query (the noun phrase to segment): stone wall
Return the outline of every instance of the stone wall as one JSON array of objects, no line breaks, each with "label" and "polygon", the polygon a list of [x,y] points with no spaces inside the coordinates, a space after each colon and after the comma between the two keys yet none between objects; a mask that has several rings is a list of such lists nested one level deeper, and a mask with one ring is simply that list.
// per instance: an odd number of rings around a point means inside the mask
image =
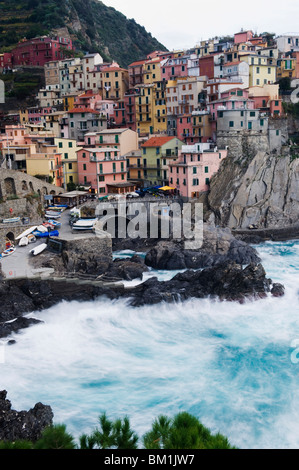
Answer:
[{"label": "stone wall", "polygon": [[112,260],[112,241],[111,236],[107,233],[96,229],[94,237],[85,238],[83,234],[81,238],[67,239],[60,239],[56,240],[62,243],[62,251],[61,255],[64,271],[65,274],[82,273],[88,275],[98,276],[106,272]]},{"label": "stone wall", "polygon": [[63,192],[63,189],[50,184],[44,181],[29,175],[20,171],[4,169],[1,168],[0,175],[0,199],[5,200],[8,198],[15,196],[23,197],[28,194],[32,193],[36,193],[42,196],[42,195],[59,194],[59,192]]}]

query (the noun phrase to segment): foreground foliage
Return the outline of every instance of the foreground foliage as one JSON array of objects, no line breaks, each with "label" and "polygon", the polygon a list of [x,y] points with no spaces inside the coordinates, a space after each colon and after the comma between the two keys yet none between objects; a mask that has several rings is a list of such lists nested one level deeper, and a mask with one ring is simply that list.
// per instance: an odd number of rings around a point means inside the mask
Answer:
[{"label": "foreground foliage", "polygon": [[[94,429],[90,435],[84,434],[79,437],[79,444],[76,444],[74,437],[68,433],[64,424],[59,424],[48,427],[44,430],[41,437],[37,442],[23,441],[8,442],[4,441],[0,441],[0,450],[5,449],[83,449],[87,450],[96,449],[138,449],[139,436],[131,429],[130,421],[128,417],[111,421],[104,412],[99,418],[99,426]],[[231,446],[227,438],[218,432],[215,436],[195,417],[186,412],[180,412],[172,419],[164,415],[160,416],[154,420],[151,430],[146,433],[141,439],[144,449],[235,449],[235,447]]]}]

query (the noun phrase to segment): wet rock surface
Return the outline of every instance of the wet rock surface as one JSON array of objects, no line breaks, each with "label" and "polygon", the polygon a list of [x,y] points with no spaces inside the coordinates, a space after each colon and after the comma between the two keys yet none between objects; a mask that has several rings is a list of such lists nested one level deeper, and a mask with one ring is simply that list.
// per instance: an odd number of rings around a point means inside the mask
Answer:
[{"label": "wet rock surface", "polygon": [[33,408],[28,411],[17,411],[12,409],[11,403],[7,398],[7,391],[0,391],[0,440],[4,441],[29,440],[34,442],[38,440],[46,426],[49,426],[53,424],[53,419],[54,415],[50,406],[37,403]]}]

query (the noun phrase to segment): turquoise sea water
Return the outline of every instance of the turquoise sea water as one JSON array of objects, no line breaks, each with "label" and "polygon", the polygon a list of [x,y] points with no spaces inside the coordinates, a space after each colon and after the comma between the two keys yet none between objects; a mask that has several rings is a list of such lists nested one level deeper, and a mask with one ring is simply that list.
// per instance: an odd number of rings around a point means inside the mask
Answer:
[{"label": "turquoise sea water", "polygon": [[[106,299],[82,303],[64,303],[43,312],[31,314],[45,322],[11,337],[18,342],[14,345],[5,347],[5,363],[0,365],[0,389],[6,389],[14,409],[30,409],[38,400],[52,407],[56,423],[63,422],[76,437],[85,432],[90,432],[97,423],[98,415],[104,411],[112,418],[128,415],[134,428],[140,436],[149,429],[154,418],[162,413],[171,416],[183,409],[195,415],[214,432],[219,431],[228,436],[232,444],[242,448],[299,448],[299,369],[295,348],[299,341],[299,241],[282,243],[265,243],[257,247],[268,277],[285,285],[287,294],[282,298],[268,298],[243,304],[203,300],[190,300],[184,303],[164,304],[136,309],[130,307],[122,300],[111,303]],[[151,272],[145,276],[158,275],[162,280],[170,277],[175,273]],[[129,256],[130,252],[116,255]]]}]

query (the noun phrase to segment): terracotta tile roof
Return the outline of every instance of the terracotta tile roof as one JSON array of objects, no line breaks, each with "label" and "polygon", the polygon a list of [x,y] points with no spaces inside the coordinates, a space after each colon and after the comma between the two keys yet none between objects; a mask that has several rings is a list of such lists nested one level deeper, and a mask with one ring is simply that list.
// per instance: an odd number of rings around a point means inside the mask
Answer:
[{"label": "terracotta tile roof", "polygon": [[153,137],[143,144],[142,143],[142,147],[159,147],[167,143],[175,138],[176,137],[170,136],[165,136],[161,137]]},{"label": "terracotta tile roof", "polygon": [[130,64],[129,67],[134,66],[142,65],[146,63],[147,59],[143,59],[145,60],[136,61]]},{"label": "terracotta tile roof", "polygon": [[234,62],[227,62],[223,64],[223,67],[237,65],[241,63],[243,61],[236,61]]}]

